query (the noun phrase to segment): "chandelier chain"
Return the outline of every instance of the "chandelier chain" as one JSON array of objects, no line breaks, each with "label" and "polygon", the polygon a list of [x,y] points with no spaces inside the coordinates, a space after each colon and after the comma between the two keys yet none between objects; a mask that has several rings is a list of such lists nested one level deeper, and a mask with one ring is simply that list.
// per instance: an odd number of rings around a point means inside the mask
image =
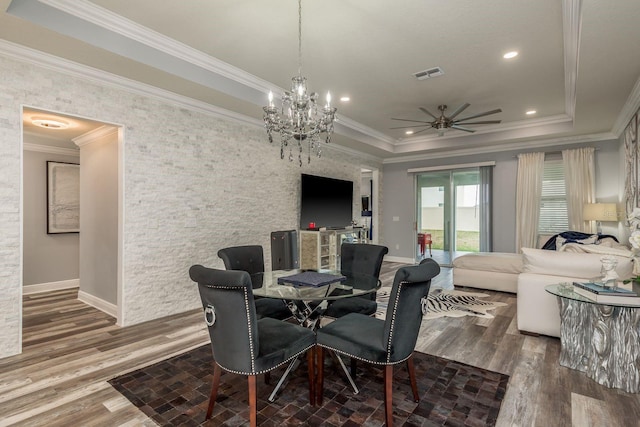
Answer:
[{"label": "chandelier chain", "polygon": [[298,0],[299,5],[298,10],[298,75],[301,76],[302,74],[302,5],[301,7],[302,0]]}]

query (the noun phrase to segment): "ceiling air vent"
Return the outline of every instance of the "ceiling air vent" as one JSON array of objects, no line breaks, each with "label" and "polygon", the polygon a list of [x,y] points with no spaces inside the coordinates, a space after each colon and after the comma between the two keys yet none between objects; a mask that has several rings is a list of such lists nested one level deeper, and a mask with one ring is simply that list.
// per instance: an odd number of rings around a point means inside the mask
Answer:
[{"label": "ceiling air vent", "polygon": [[439,67],[435,67],[426,70],[414,73],[414,75],[418,80],[422,80],[434,77],[440,76],[444,74],[444,71]]}]

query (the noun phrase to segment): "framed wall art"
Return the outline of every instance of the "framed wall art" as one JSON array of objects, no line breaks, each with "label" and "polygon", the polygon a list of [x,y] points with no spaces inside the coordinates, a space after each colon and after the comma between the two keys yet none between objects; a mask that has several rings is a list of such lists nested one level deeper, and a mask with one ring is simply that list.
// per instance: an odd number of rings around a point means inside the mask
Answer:
[{"label": "framed wall art", "polygon": [[76,233],[80,232],[80,174],[80,166],[76,164],[51,161],[47,161],[47,234]]}]

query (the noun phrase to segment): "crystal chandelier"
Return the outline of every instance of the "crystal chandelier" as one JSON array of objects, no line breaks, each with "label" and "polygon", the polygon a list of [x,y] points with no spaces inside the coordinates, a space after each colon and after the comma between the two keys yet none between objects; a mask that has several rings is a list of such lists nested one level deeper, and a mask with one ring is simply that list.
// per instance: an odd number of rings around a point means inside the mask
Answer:
[{"label": "crystal chandelier", "polygon": [[289,147],[289,160],[293,162],[292,139],[297,140],[299,165],[302,166],[303,142],[307,141],[307,157],[309,164],[312,152],[321,158],[321,137],[326,143],[330,142],[333,131],[333,123],[335,119],[336,108],[331,107],[331,94],[327,93],[325,106],[319,111],[317,105],[318,93],[307,93],[306,78],[302,76],[302,14],[301,0],[298,0],[298,75],[292,78],[291,91],[285,91],[282,100],[282,105],[279,110],[274,104],[273,93],[269,92],[269,105],[264,107],[264,120],[269,142],[273,143],[273,133],[280,133],[281,145],[280,156],[284,159],[286,147]]}]

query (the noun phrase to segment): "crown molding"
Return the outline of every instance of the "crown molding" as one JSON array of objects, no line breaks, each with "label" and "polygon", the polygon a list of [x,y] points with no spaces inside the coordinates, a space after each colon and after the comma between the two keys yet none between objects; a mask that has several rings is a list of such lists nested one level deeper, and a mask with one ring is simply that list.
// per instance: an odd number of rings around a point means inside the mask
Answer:
[{"label": "crown molding", "polygon": [[581,36],[582,12],[582,0],[563,0],[562,4],[563,16],[564,65],[565,75],[565,112],[573,119],[575,116],[575,111],[577,91],[576,87],[577,82],[579,59],[579,52]]},{"label": "crown molding", "polygon": [[79,157],[80,153],[79,150],[75,149],[64,148],[30,143],[23,143],[23,149],[27,151],[38,152],[50,154],[64,155],[69,156]]},{"label": "crown molding", "polygon": [[85,146],[100,140],[100,139],[118,132],[118,128],[113,126],[103,125],[96,129],[92,130],[72,139],[72,140],[77,146],[81,148]]},{"label": "crown molding", "polygon": [[[473,136],[469,137],[469,140],[476,136],[481,135],[490,134],[515,130],[520,130],[552,125],[561,124],[574,121],[571,117],[566,114],[558,114],[558,115],[537,119],[525,120],[513,122],[492,126],[486,126],[475,131]],[[442,136],[434,135],[403,138],[396,143],[397,148],[409,144],[424,143],[435,141],[445,141],[449,139],[459,138],[464,133],[453,133],[449,132]]]},{"label": "crown molding", "polygon": [[383,164],[383,158],[378,157],[374,155],[353,149],[341,145],[331,144],[327,144],[322,148],[327,148],[328,150],[342,153],[354,156],[364,161],[368,161],[375,162],[378,164]]},{"label": "crown molding", "polygon": [[500,144],[478,147],[444,151],[397,157],[384,159],[382,163],[386,164],[401,163],[463,156],[483,154],[534,149],[564,145],[598,142],[618,139],[618,136],[612,133],[601,133],[595,134],[556,138],[541,140],[524,141],[512,143],[512,142]]},{"label": "crown molding", "polygon": [[640,109],[640,77],[636,82],[626,102],[616,120],[612,128],[612,133],[620,136],[624,131],[633,117]]},{"label": "crown molding", "polygon": [[38,0],[42,3],[85,21],[103,28],[131,40],[135,41],[179,59],[198,66],[208,71],[225,77],[266,94],[271,90],[275,92],[283,92],[284,90],[239,68],[204,53],[155,31],[134,22],[86,0]]},{"label": "crown molding", "polygon": [[[269,90],[278,95],[284,93],[285,89],[207,54],[141,25],[85,0],[39,0],[40,2],[81,20],[100,27],[113,33],[167,55],[180,60],[187,64],[194,65],[214,75],[223,77],[245,87],[264,94],[264,100]],[[342,135],[389,152],[393,152],[394,139],[384,134],[344,116],[339,116],[336,125]],[[255,99],[250,96],[249,102],[255,103]],[[260,127],[264,126],[262,122],[258,122]]]},{"label": "crown molding", "polygon": [[[243,85],[252,90],[281,92],[283,89],[229,64],[113,13],[86,0],[37,0],[37,2],[81,20],[89,25],[94,25],[151,49],[156,50],[177,59],[197,66],[207,71]],[[110,87],[159,100],[183,108],[226,120],[231,120],[257,127],[263,128],[262,120],[244,115],[113,74],[6,41],[0,39],[0,53],[8,57]],[[575,115],[576,95],[581,29],[582,0],[562,0],[564,57],[565,65],[565,114],[544,119],[509,123],[495,128],[478,129],[476,135],[488,134],[572,121]],[[336,130],[340,129],[340,134],[389,153],[398,153],[398,149],[414,143],[439,141],[461,137],[459,136],[405,138],[397,140],[348,118],[340,116],[336,122]],[[510,150],[519,147],[521,143],[503,143],[465,149],[442,151],[384,159],[352,149],[336,145],[329,145],[332,149],[386,163],[393,163],[401,159],[439,158],[452,156]],[[619,136],[640,106],[640,78],[612,128],[612,134]],[[552,145],[562,143],[558,138],[535,142],[535,146]],[[523,148],[533,148],[533,142],[524,143]],[[578,136],[581,143],[590,139]]]},{"label": "crown molding", "polygon": [[264,126],[262,121],[245,115],[234,112],[200,101],[146,84],[119,76],[108,72],[74,62],[4,40],[0,40],[0,54],[9,58],[89,81],[94,83],[169,103],[173,105],[219,118],[228,119],[260,127]]}]

